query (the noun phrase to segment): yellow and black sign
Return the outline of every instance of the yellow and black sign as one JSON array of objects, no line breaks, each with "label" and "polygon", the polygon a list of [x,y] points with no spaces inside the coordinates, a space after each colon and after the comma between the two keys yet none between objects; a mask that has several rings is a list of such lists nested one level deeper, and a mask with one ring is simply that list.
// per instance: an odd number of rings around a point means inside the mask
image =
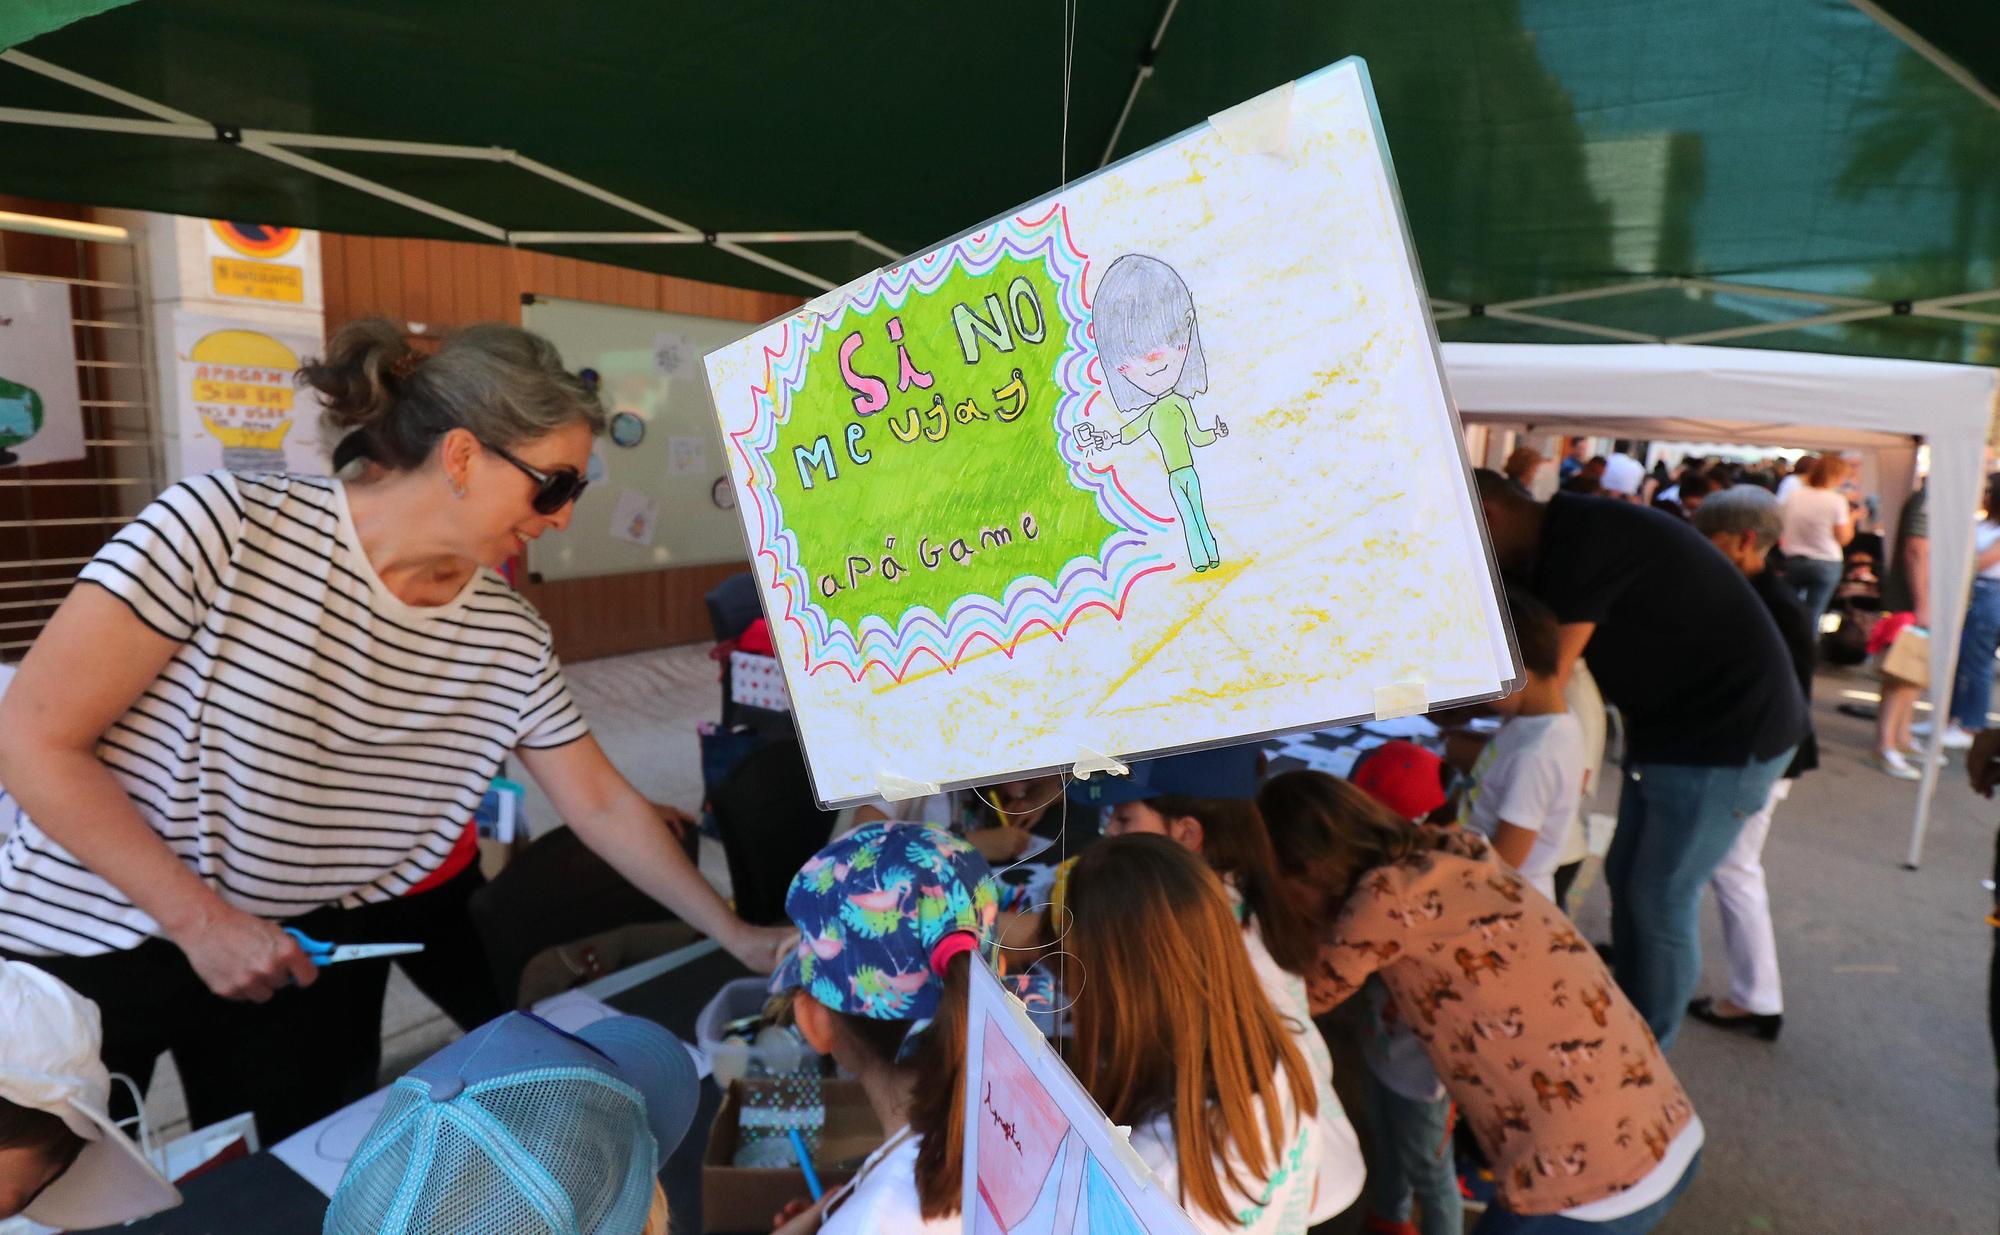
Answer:
[{"label": "yellow and black sign", "polygon": [[302,237],[298,228],[211,220],[210,263],[213,291],[218,296],[299,304],[304,301],[304,271],[301,266],[277,261],[291,252]]}]

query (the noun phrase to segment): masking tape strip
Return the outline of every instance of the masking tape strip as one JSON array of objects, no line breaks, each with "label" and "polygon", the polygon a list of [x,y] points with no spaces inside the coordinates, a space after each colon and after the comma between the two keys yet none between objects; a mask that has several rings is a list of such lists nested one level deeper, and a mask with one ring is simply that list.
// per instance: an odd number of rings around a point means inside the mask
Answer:
[{"label": "masking tape strip", "polygon": [[843,305],[857,296],[862,286],[875,279],[882,271],[877,269],[822,294],[809,301],[796,312],[795,316],[806,318],[829,318]]},{"label": "masking tape strip", "polygon": [[1291,124],[1296,85],[1288,83],[1209,117],[1209,123],[1226,146],[1234,153],[1289,156],[1291,142]]},{"label": "masking tape strip", "polygon": [[1079,747],[1072,774],[1076,779],[1085,780],[1094,774],[1101,773],[1116,776],[1126,776],[1130,774],[1130,767],[1114,757],[1106,755],[1087,747]]},{"label": "masking tape strip", "polygon": [[1428,696],[1427,683],[1422,680],[1407,680],[1377,687],[1374,693],[1375,719],[1383,720],[1424,714],[1428,709]]},{"label": "masking tape strip", "polygon": [[1143,1186],[1149,1186],[1157,1190],[1165,1191],[1151,1168],[1131,1145],[1129,1140],[1132,1130],[1130,1126],[1111,1124],[1107,1120],[1109,1139],[1115,1154],[1135,1179]]},{"label": "masking tape strip", "polygon": [[937,795],[942,791],[938,783],[907,778],[891,772],[879,771],[877,778],[877,794],[886,801],[897,802]]}]

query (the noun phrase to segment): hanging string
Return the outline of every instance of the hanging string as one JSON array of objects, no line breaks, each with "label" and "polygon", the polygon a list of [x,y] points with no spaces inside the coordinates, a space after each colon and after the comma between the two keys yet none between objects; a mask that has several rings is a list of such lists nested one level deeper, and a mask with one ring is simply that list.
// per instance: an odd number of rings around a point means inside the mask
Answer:
[{"label": "hanging string", "polygon": [[[1036,960],[1023,971],[1024,975],[1052,960],[1056,963],[1060,999],[1051,999],[1052,1030],[1060,1028],[1062,1016],[1075,1006],[1085,975],[1079,974],[1075,987],[1069,980],[1069,962],[1075,959],[1065,946],[1073,918],[1066,904],[1061,907],[1061,921],[1057,922],[1053,894],[1048,902],[1026,904],[1018,911],[1030,915],[1048,913],[1052,937],[1048,941],[1022,945],[1008,944],[995,934],[987,935],[983,941],[1001,956],[1010,953],[1040,953]],[[997,813],[1007,827],[1011,818],[1028,815],[1055,805],[1059,808],[1058,834],[1051,846],[1059,852],[1057,871],[1068,861],[1068,787],[1073,777],[1067,772],[1059,774],[1056,794],[1038,804],[1009,812],[984,788],[974,788],[973,795]],[[1040,851],[1017,858],[993,873],[1000,880],[1009,872],[1045,856],[1050,845]]]},{"label": "hanging string", "polygon": [[1068,182],[1067,138],[1070,110],[1072,72],[1074,59],[1076,23],[1080,0],[1064,0],[1064,24],[1062,67],[1060,163],[1058,181],[1058,188]]}]

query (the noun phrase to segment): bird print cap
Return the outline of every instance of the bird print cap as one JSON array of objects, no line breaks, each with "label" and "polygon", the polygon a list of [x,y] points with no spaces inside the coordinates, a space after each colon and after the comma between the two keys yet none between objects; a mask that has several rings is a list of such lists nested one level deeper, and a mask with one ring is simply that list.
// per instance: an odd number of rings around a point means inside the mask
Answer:
[{"label": "bird print cap", "polygon": [[880,822],[867,825],[832,842],[804,864],[787,889],[785,908],[803,935],[795,951],[772,976],[772,992],[803,988],[828,1009],[877,1020],[926,1021],[934,1016],[943,986],[930,963],[932,947],[952,932],[970,931],[978,935],[980,955],[990,956],[998,910],[998,884],[984,858],[967,842],[941,828],[919,823]]}]

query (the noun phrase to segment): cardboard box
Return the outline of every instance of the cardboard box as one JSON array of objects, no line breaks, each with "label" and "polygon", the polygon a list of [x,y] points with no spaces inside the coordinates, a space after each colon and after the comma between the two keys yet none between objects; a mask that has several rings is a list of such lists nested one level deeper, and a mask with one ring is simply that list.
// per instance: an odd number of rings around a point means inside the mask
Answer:
[{"label": "cardboard box", "polygon": [[[810,1197],[803,1174],[797,1167],[782,1170],[731,1166],[738,1145],[739,1115],[746,1090],[774,1082],[738,1079],[729,1085],[712,1126],[702,1162],[702,1230],[709,1235],[725,1232],[769,1232],[773,1216],[791,1199]],[[830,1079],[823,1084],[826,1119],[814,1165],[824,1187],[829,1191],[848,1181],[867,1154],[878,1148],[887,1137],[857,1081]]]}]

